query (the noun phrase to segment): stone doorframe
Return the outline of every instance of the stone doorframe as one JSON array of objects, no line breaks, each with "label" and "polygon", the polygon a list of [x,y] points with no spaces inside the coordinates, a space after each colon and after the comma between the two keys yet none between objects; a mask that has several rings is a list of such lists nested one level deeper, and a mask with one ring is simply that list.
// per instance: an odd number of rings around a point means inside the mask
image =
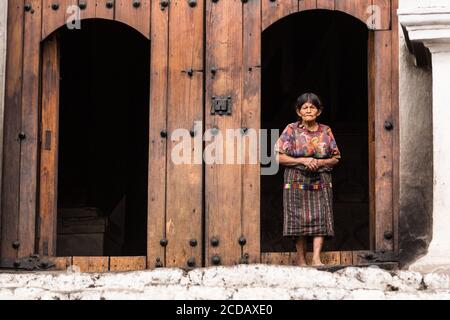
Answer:
[{"label": "stone doorframe", "polygon": [[426,254],[409,266],[410,271],[431,272],[441,270],[450,270],[450,236],[448,232],[450,225],[450,201],[448,188],[450,184],[450,168],[448,164],[450,157],[450,137],[447,132],[450,115],[450,90],[448,90],[448,83],[450,72],[450,6],[438,5],[432,6],[430,0],[430,7],[399,9],[397,13],[404,33],[408,48],[415,58],[416,67],[426,67],[432,69],[432,101],[433,163],[432,228],[432,239]]}]

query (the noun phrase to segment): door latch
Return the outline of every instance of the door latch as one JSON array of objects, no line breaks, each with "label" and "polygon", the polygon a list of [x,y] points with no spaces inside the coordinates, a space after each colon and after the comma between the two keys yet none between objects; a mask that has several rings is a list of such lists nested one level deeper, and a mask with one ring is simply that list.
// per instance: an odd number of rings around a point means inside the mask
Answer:
[{"label": "door latch", "polygon": [[211,113],[212,115],[216,114],[223,115],[231,115],[232,107],[232,103],[231,96],[223,97],[217,97],[213,96],[212,99]]}]

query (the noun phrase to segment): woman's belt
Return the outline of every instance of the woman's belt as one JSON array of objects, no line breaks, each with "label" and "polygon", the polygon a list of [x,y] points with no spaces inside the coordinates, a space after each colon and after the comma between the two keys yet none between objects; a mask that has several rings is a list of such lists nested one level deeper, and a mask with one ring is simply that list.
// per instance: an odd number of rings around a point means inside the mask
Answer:
[{"label": "woman's belt", "polygon": [[290,183],[284,184],[284,189],[292,189],[311,190],[317,190],[329,187],[330,188],[332,188],[332,183],[330,182],[328,183],[320,183],[310,184]]}]

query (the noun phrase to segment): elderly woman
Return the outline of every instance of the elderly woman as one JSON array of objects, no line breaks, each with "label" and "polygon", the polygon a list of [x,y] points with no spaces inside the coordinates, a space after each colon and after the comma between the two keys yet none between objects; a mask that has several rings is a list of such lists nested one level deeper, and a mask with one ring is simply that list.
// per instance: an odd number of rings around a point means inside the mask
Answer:
[{"label": "elderly woman", "polygon": [[283,236],[291,237],[296,241],[297,255],[297,265],[306,266],[306,236],[313,237],[313,252],[312,265],[317,266],[323,265],[320,259],[320,253],[323,245],[324,237],[334,237],[333,206],[332,181],[331,171],[338,162],[341,156],[332,132],[329,126],[315,121],[324,109],[318,96],[312,93],[305,93],[298,98],[296,105],[296,112],[299,118],[297,122],[291,123],[285,128],[275,145],[278,162],[286,167],[284,173],[284,184],[283,197],[284,217]]}]

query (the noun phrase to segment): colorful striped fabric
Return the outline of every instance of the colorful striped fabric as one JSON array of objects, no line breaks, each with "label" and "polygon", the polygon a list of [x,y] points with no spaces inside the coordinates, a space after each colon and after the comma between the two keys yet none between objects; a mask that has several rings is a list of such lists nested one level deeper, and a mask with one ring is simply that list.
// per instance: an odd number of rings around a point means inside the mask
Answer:
[{"label": "colorful striped fabric", "polygon": [[[300,236],[334,236],[333,206],[332,179],[331,172],[314,172],[300,169],[293,167],[286,167],[284,174],[284,184],[290,186],[283,189],[283,204],[284,216],[283,235],[291,237]],[[331,186],[317,189],[302,188],[303,185],[311,186],[322,185]]]},{"label": "colorful striped fabric", "polygon": [[332,183],[331,182],[329,183],[309,184],[289,183],[284,184],[284,189],[289,189],[294,188],[292,189],[311,190],[317,190],[329,187],[330,188],[332,187]]}]

